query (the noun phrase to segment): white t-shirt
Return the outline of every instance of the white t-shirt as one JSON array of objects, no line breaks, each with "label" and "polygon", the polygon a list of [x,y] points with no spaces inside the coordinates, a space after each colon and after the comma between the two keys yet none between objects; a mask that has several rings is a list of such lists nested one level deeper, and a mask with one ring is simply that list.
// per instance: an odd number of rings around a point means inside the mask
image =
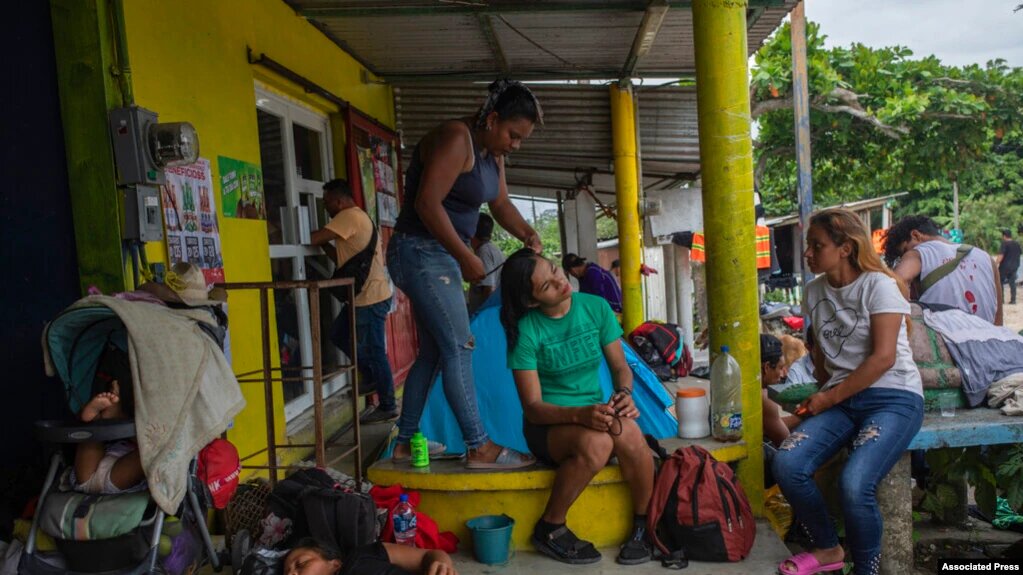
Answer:
[{"label": "white t-shirt", "polygon": [[504,255],[496,245],[489,241],[481,245],[476,251],[476,255],[481,259],[485,271],[491,274],[475,284],[476,286],[497,288],[500,275],[500,271],[494,271],[499,265],[503,264],[505,259]]},{"label": "white t-shirt", "polygon": [[[888,313],[910,314],[910,306],[899,290],[894,279],[880,272],[864,272],[850,285],[839,288],[828,286],[826,275],[820,275],[808,284],[806,290],[806,303],[817,342],[824,354],[826,366],[832,376],[822,389],[828,389],[843,382],[871,353],[870,317],[877,314]],[[898,389],[923,395],[921,378],[914,362],[908,340],[905,319],[900,323],[895,364],[870,387]]]},{"label": "white t-shirt", "polygon": [[[919,300],[925,303],[935,303],[953,306],[993,323],[997,312],[997,295],[991,255],[975,246],[961,261],[955,269],[932,285],[930,289],[920,295]],[[956,258],[958,245],[935,240],[920,243],[914,248],[921,257],[921,281],[939,267]]]}]

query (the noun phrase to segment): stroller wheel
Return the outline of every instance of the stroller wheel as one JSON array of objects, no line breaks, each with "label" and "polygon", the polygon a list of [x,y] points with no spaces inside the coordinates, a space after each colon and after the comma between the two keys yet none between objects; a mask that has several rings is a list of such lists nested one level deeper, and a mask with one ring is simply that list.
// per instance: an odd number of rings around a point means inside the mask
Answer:
[{"label": "stroller wheel", "polygon": [[245,558],[252,549],[252,539],[248,531],[243,529],[235,534],[232,539],[231,546],[231,561],[232,569],[236,572],[240,569]]}]

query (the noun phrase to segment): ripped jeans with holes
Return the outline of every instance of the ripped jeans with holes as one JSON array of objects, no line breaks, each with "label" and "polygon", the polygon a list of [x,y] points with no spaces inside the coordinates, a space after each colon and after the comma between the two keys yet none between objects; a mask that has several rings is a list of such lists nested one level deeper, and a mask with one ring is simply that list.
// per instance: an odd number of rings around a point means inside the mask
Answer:
[{"label": "ripped jeans with holes", "polygon": [[[389,242],[387,253],[388,270],[395,285],[405,293],[411,302],[416,323],[419,349],[417,357],[405,381],[397,442],[407,443],[418,429],[431,386],[440,374],[445,396],[458,423],[465,445],[469,448],[479,447],[489,440],[480,417],[473,378],[472,355],[475,344],[470,328],[460,268],[453,256],[435,238],[396,233]],[[458,451],[457,446],[447,446],[453,451]]]},{"label": "ripped jeans with holes", "polygon": [[857,575],[877,573],[881,546],[882,521],[876,498],[877,485],[896,463],[920,428],[923,417],[923,398],[913,392],[882,388],[869,388],[830,409],[803,421],[781,445],[772,462],[772,471],[784,495],[793,508],[796,518],[802,522],[815,548],[829,548],[838,545],[839,540],[824,499],[814,480],[814,472],[843,448],[850,448],[849,457],[842,470],[840,483],[847,547]]}]

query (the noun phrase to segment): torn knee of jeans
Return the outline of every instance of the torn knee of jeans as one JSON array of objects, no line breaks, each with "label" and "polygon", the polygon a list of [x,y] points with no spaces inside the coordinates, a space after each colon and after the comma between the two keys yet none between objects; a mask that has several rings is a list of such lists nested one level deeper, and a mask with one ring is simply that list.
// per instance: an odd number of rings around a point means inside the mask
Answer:
[{"label": "torn knee of jeans", "polygon": [[783,441],[778,450],[788,451],[792,450],[809,437],[805,432],[793,432]]},{"label": "torn knee of jeans", "polygon": [[475,348],[475,337],[471,334],[468,340],[464,345],[463,343],[463,349],[472,350],[476,349]]},{"label": "torn knee of jeans", "polygon": [[880,436],[881,428],[876,423],[872,423],[860,430],[860,431],[852,445],[854,449],[860,447],[870,441],[877,441]]},{"label": "torn knee of jeans", "polygon": [[449,285],[451,282],[451,278],[448,276],[444,275],[437,277],[440,281],[444,282],[445,285]]}]

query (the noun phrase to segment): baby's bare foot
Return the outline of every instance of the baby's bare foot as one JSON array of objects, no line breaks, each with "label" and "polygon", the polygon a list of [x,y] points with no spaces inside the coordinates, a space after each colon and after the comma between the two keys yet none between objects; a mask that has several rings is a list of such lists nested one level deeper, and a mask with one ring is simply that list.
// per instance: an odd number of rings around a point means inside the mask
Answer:
[{"label": "baby's bare foot", "polygon": [[119,397],[113,393],[106,392],[95,395],[81,410],[79,415],[82,422],[91,422],[103,414],[106,419],[105,415],[108,410],[119,402]]}]

